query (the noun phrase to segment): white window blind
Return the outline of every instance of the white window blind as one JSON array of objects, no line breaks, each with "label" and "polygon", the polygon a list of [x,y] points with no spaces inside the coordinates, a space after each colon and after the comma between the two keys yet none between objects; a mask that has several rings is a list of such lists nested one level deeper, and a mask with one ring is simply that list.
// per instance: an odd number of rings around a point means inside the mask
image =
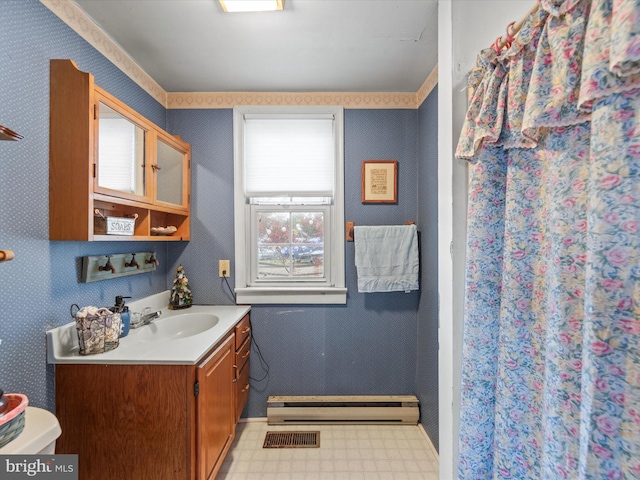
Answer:
[{"label": "white window blind", "polygon": [[123,119],[117,119],[101,118],[99,126],[100,132],[98,172],[100,186],[131,193],[135,192],[135,148],[136,144],[135,131],[135,125]]},{"label": "white window blind", "polygon": [[267,118],[256,115],[244,115],[244,165],[245,197],[268,197],[279,196],[322,197],[333,196],[335,183],[334,174],[336,149],[335,148],[333,116],[308,118],[297,116],[293,118]]}]

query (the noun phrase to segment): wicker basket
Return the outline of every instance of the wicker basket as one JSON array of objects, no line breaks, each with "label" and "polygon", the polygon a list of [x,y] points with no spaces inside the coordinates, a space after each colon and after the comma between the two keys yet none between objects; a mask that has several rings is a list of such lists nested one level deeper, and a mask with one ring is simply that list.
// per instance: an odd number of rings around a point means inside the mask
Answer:
[{"label": "wicker basket", "polygon": [[[119,313],[114,313],[106,308],[87,307],[80,309],[75,303],[71,308],[71,315],[75,319],[81,355],[89,355],[107,352],[118,347],[121,327],[121,317]],[[77,310],[74,314],[74,306]]]},{"label": "wicker basket", "polygon": [[25,411],[28,404],[28,400],[26,396],[21,394],[7,394],[9,401],[9,407],[7,412],[0,419],[0,448],[4,446],[21,434],[25,426]]}]

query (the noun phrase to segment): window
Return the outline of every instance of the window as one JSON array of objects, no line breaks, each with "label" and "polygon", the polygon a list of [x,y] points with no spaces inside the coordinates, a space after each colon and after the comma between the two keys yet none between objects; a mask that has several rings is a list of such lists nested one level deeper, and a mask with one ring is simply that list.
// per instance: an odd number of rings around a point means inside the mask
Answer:
[{"label": "window", "polygon": [[235,250],[236,295],[238,303],[295,303],[346,304],[344,261],[343,111],[341,107],[236,107],[234,111],[235,215]]}]

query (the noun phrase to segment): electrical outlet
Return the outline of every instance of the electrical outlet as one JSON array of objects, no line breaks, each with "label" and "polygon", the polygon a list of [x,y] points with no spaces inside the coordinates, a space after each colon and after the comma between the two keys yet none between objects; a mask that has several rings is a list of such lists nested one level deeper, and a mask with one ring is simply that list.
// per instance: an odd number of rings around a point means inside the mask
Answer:
[{"label": "electrical outlet", "polygon": [[219,277],[230,277],[230,260],[219,260]]}]

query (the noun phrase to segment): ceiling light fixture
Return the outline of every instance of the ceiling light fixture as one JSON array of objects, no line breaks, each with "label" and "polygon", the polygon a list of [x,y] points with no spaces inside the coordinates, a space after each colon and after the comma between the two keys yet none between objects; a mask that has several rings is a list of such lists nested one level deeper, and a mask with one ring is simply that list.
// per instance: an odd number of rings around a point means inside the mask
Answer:
[{"label": "ceiling light fixture", "polygon": [[249,12],[272,11],[283,10],[285,0],[218,0],[224,12]]}]

